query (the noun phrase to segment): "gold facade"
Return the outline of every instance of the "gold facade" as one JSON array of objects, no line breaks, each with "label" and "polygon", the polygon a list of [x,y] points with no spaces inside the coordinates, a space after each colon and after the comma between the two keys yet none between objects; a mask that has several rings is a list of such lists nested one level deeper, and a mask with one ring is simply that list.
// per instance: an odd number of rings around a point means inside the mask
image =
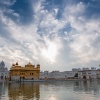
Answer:
[{"label": "gold facade", "polygon": [[29,79],[33,79],[31,80],[35,79],[39,79],[40,73],[40,65],[38,64],[35,68],[35,65],[34,65],[29,62],[26,66],[25,64],[25,67],[20,66],[18,63],[14,64],[12,64],[12,67],[10,69],[10,79],[13,80],[24,80],[27,79],[25,80]]}]

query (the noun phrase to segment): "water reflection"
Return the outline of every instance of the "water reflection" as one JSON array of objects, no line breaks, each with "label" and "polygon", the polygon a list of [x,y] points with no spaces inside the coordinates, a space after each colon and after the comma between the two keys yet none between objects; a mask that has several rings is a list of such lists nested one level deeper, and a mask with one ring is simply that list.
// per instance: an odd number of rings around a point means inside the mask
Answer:
[{"label": "water reflection", "polygon": [[44,91],[44,94],[40,91],[42,93],[40,97],[43,98],[39,100],[52,100],[50,99],[59,100],[100,100],[100,80],[93,80],[91,81],[57,81],[49,82],[43,85],[44,86],[40,89],[44,89],[41,91]]},{"label": "water reflection", "polygon": [[82,91],[86,93],[93,93],[96,94],[94,95],[99,94],[100,86],[99,81],[100,83],[100,81],[96,80],[91,80],[93,81],[78,81],[74,82],[74,91]]},{"label": "water reflection", "polygon": [[55,81],[43,82],[37,83],[39,82],[32,83],[28,82],[24,83],[0,83],[0,100],[99,100],[100,98],[100,80],[93,80],[91,81]]},{"label": "water reflection", "polygon": [[12,83],[14,84],[11,83],[9,84],[8,85],[8,92],[9,100],[22,100],[24,99],[27,100],[25,99],[30,100],[32,99],[33,100],[34,99],[39,100],[40,96],[39,85],[39,83]]}]

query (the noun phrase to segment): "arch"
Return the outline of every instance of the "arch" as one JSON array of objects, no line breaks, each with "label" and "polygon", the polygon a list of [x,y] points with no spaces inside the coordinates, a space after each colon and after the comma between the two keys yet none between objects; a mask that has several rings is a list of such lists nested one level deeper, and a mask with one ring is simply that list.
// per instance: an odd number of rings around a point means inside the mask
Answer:
[{"label": "arch", "polygon": [[34,80],[34,78],[31,79]]},{"label": "arch", "polygon": [[76,73],[74,77],[78,77],[78,73]]},{"label": "arch", "polygon": [[1,80],[3,80],[3,74],[1,77]]},{"label": "arch", "polygon": [[5,77],[5,81],[7,79],[6,75]]},{"label": "arch", "polygon": [[23,78],[22,76],[23,80],[25,79],[24,75]]},{"label": "arch", "polygon": [[83,79],[86,79],[86,76],[83,76]]}]

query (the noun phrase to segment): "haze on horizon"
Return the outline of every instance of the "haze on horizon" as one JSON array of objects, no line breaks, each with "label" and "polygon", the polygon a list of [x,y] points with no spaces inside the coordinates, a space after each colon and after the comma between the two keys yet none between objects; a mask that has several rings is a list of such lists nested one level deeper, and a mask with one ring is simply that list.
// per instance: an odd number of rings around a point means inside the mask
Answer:
[{"label": "haze on horizon", "polygon": [[30,62],[35,65],[39,63],[41,66],[41,70],[50,70],[48,71],[57,70],[62,71],[66,70],[70,70],[73,68],[94,67],[99,68],[100,60],[100,6],[100,0],[0,0],[0,60],[5,62],[7,67],[10,68],[12,64],[12,63],[16,63],[18,61],[19,64],[23,66],[29,62]]}]

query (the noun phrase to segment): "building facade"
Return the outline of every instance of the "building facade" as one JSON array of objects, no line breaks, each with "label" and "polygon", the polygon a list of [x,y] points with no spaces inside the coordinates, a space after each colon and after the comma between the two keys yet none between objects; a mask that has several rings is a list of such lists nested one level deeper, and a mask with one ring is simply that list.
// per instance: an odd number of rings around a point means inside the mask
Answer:
[{"label": "building facade", "polygon": [[1,61],[0,64],[0,80],[6,80],[7,79],[9,75],[9,71],[8,70],[6,66],[5,68],[5,64],[4,61]]},{"label": "building facade", "polygon": [[[58,80],[65,79],[71,79],[75,77],[75,75],[79,72],[77,71],[63,71],[65,72],[55,71],[50,72],[48,71],[43,71],[45,72],[40,72],[40,79],[45,79],[49,80],[54,79]],[[78,77],[77,76],[77,78],[78,78]]]},{"label": "building facade", "polygon": [[97,72],[96,68],[94,68],[92,67],[91,69],[87,68],[83,68],[83,70],[79,71],[78,72],[78,78],[81,79],[96,79],[97,77]]},{"label": "building facade", "polygon": [[41,65],[37,64],[36,68],[35,65],[31,64],[30,62],[26,65],[25,66],[25,67],[20,66],[18,63],[18,61],[16,64],[12,64],[12,67],[10,69],[10,80],[21,80],[19,81],[24,80],[38,80],[40,75],[40,66]]},{"label": "building facade", "polygon": [[50,72],[48,71],[40,72],[40,79],[61,79],[59,80],[64,79],[62,80],[71,79],[93,79],[100,78],[100,69],[96,70],[96,68],[92,67],[91,69],[87,68],[79,69],[81,68],[74,68],[70,71],[64,71],[62,72],[58,71],[54,71]]},{"label": "building facade", "polygon": [[97,69],[96,71],[97,75],[97,79],[100,79],[100,69]]}]

